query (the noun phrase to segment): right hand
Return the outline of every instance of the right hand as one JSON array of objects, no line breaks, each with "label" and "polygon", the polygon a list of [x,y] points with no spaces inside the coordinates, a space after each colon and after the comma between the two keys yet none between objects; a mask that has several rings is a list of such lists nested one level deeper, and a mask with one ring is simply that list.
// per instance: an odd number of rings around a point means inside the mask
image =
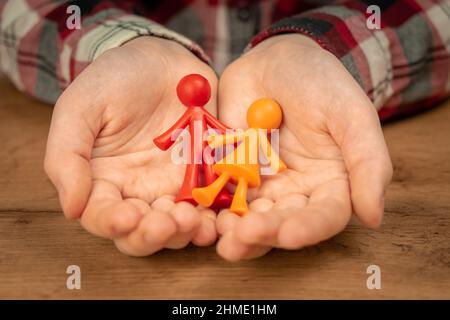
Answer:
[{"label": "right hand", "polygon": [[57,189],[64,214],[70,219],[79,219],[86,230],[98,236],[113,239],[119,250],[129,255],[142,256],[151,254],[163,248],[181,248],[192,242],[198,245],[210,245],[216,240],[215,215],[212,210],[196,208],[188,203],[174,203],[173,199],[181,185],[185,167],[171,163],[170,151],[162,152],[151,141],[177,120],[185,110],[175,95],[177,82],[186,74],[199,73],[209,80],[212,90],[212,96],[206,108],[215,116],[217,79],[213,70],[180,44],[154,37],[142,37],[131,41],[121,47],[108,50],[87,67],[65,91],[56,103],[49,134],[45,159],[45,170]]}]

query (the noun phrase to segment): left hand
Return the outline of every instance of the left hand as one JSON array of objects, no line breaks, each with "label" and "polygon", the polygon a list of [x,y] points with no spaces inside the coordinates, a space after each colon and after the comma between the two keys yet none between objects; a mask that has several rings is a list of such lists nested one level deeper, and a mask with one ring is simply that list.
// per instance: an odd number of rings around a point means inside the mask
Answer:
[{"label": "left hand", "polygon": [[227,260],[249,259],[263,255],[272,248],[297,249],[328,239],[345,228],[353,211],[362,222],[371,227],[379,227],[384,210],[384,192],[392,176],[392,166],[375,107],[354,79],[337,58],[308,38],[297,34],[276,36],[264,41],[230,65],[223,74],[219,84],[219,118],[227,125],[237,128],[247,128],[245,117],[247,108],[256,99],[266,97],[276,99],[283,108],[283,123],[280,129],[280,155],[287,165],[287,170],[274,176],[263,176],[262,188],[250,190],[250,212],[242,218],[224,209],[219,215],[216,224],[221,237],[217,247],[218,253]]}]

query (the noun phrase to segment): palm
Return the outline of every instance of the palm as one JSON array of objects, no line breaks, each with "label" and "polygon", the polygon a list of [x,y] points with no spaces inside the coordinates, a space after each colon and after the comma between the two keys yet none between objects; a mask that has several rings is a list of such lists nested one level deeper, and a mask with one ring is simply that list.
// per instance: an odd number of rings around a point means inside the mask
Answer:
[{"label": "palm", "polygon": [[[69,143],[74,143],[67,135],[67,130],[79,131],[76,138],[83,143],[76,149],[82,149],[89,167],[79,179],[85,181],[87,174],[91,188],[87,195],[85,205],[78,213],[71,214],[66,204],[66,214],[72,216],[81,215],[81,223],[89,231],[97,235],[114,239],[120,250],[133,255],[147,255],[163,247],[176,248],[185,246],[192,240],[199,244],[207,244],[215,240],[215,231],[210,210],[199,210],[188,204],[174,204],[173,200],[183,179],[184,166],[172,164],[170,152],[160,151],[153,143],[153,138],[172,125],[185,110],[175,96],[175,86],[181,77],[190,73],[203,73],[214,84],[216,80],[212,70],[179,45],[169,44],[162,40],[151,40],[164,43],[166,56],[162,58],[157,52],[161,43],[149,45],[135,42],[102,55],[81,74],[64,93],[56,107],[46,157],[52,159],[52,150],[66,147],[60,139],[62,129]],[[207,108],[215,114],[215,102],[213,98]],[[72,106],[83,106],[81,110],[68,111]],[[84,123],[85,128],[77,128],[81,119]]]},{"label": "palm", "polygon": [[[219,232],[223,235],[218,247],[219,253],[230,260],[259,256],[273,247],[293,249],[325,240],[343,229],[347,224],[351,214],[351,208],[348,167],[345,160],[343,138],[346,134],[347,118],[338,116],[345,106],[361,98],[365,104],[364,95],[360,95],[356,84],[343,68],[336,67],[336,58],[323,54],[322,50],[299,47],[289,51],[280,46],[270,47],[270,45],[261,49],[257,47],[228,67],[221,79],[219,109],[220,118],[227,124],[234,127],[245,127],[245,113],[251,102],[262,97],[275,98],[283,108],[283,124],[280,130],[280,155],[287,165],[289,169],[279,175],[263,177],[262,186],[250,194],[250,213],[241,220],[224,210],[217,222]],[[367,140],[367,147],[383,152],[378,141]],[[299,64],[292,61],[308,61],[308,64]]]},{"label": "palm", "polygon": [[[131,102],[136,106],[135,114],[130,113],[130,109],[118,106],[118,112],[99,134],[96,139],[92,151],[91,164],[93,179],[104,180],[111,182],[122,192],[122,196],[126,198],[138,198],[151,204],[158,198],[165,195],[175,195],[182,180],[184,170],[183,166],[172,164],[170,152],[163,152],[154,145],[152,139],[158,135],[172,123],[176,121],[178,116],[184,111],[182,106],[175,100],[169,101],[165,98],[157,105],[150,105],[154,97],[144,94],[141,104],[136,101]],[[120,130],[108,132],[109,127],[116,127]],[[115,102],[113,98],[110,105],[113,109]]]},{"label": "palm", "polygon": [[[320,186],[340,180],[345,184],[348,179],[348,177],[342,157],[338,155],[340,153],[336,144],[329,136],[318,139],[322,143],[326,143],[326,146],[320,144],[310,145],[319,142],[312,139],[308,140],[308,146],[303,142],[306,137],[315,134],[310,129],[294,128],[291,129],[285,125],[280,130],[280,136],[281,142],[279,151],[281,156],[286,163],[288,167],[286,171],[278,175],[265,177],[264,182],[260,189],[255,191],[255,198],[271,198],[276,204],[275,208],[289,209],[290,205],[298,208],[298,204],[293,201],[286,201],[286,199],[291,199],[295,193],[299,198],[308,197]],[[285,117],[289,117],[289,111],[285,111]],[[298,121],[298,126],[303,126],[302,122]]]}]

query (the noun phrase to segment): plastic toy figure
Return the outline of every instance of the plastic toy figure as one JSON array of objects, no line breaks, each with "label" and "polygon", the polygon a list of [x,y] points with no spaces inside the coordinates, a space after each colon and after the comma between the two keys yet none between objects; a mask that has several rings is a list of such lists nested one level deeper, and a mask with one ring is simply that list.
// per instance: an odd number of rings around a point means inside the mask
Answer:
[{"label": "plastic toy figure", "polygon": [[207,207],[213,203],[215,198],[226,184],[230,181],[237,185],[231,206],[229,210],[242,216],[248,212],[246,199],[248,187],[257,187],[261,185],[259,167],[259,150],[261,148],[271,167],[277,173],[286,169],[286,166],[273,149],[268,140],[267,135],[267,130],[279,128],[282,120],[282,110],[278,103],[274,100],[265,98],[255,101],[249,108],[247,112],[247,121],[249,129],[242,131],[229,134],[212,136],[208,137],[209,145],[214,148],[225,145],[241,142],[234,151],[227,155],[213,166],[214,170],[219,176],[213,183],[206,187],[193,189],[193,197],[197,203]]},{"label": "plastic toy figure", "polygon": [[[190,140],[190,158],[186,168],[184,180],[175,201],[185,201],[196,204],[192,197],[192,190],[199,186],[199,180],[200,166],[202,166],[205,185],[211,184],[217,177],[213,169],[214,159],[210,152],[204,152],[205,148],[210,148],[207,143],[203,138],[204,132],[210,127],[224,133],[228,128],[211,115],[204,107],[210,98],[211,90],[207,79],[198,74],[191,74],[182,78],[178,84],[176,89],[178,97],[181,102],[187,109],[174,125],[165,132],[153,140],[156,146],[160,149],[165,151],[171,147],[184,129],[189,126]],[[217,197],[213,207],[226,207],[230,205],[231,201],[231,195],[224,189]]]}]

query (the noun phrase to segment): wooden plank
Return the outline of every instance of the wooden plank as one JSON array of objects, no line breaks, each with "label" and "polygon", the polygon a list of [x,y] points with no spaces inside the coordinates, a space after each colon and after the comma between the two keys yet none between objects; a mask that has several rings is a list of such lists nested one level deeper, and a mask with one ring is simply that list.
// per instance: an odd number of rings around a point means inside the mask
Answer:
[{"label": "wooden plank", "polygon": [[14,209],[29,210],[59,210],[56,192],[47,178],[43,169],[43,162],[46,140],[52,111],[52,107],[39,102],[19,92],[5,79],[0,77],[0,149],[2,153],[0,160],[0,184],[2,188],[0,195],[0,210],[10,210]]},{"label": "wooden plank", "polygon": [[[76,222],[67,222],[59,213],[35,212],[4,212],[0,214],[0,231],[2,235],[0,242],[0,298],[270,298],[445,298],[450,296],[449,265],[449,218],[447,214],[431,214],[441,211],[441,203],[429,207],[429,215],[406,205],[403,211],[388,211],[384,226],[380,231],[372,231],[353,223],[347,230],[333,239],[318,246],[295,252],[277,250],[258,260],[230,264],[220,259],[215,253],[213,248],[190,248],[177,251],[168,250],[147,258],[131,258],[120,254],[108,240],[101,240],[84,232]],[[366,286],[366,267],[372,264],[378,264],[382,271],[382,290],[368,290]],[[70,290],[66,288],[66,267],[73,264],[80,266],[82,290]]]}]

